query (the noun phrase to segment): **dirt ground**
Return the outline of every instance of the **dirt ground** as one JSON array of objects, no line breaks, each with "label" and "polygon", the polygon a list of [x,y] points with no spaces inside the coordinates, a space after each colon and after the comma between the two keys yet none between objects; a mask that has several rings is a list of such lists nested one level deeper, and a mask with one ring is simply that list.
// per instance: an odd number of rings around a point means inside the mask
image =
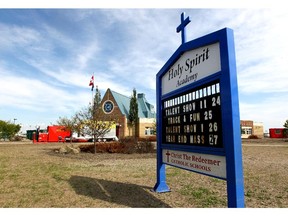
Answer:
[{"label": "dirt ground", "polygon": [[[156,208],[203,208],[210,207],[225,208],[227,204],[226,181],[167,166],[167,183],[172,191],[168,193],[156,193],[152,191],[156,181],[156,153],[142,154],[119,154],[97,153],[63,154],[55,153],[54,150],[66,144],[34,144],[30,142],[0,142],[0,207],[30,207],[34,208],[59,207],[66,207],[117,208],[135,207]],[[245,196],[245,205],[249,208],[288,208],[288,143],[280,139],[259,139],[255,140],[242,140]]]},{"label": "dirt ground", "polygon": [[258,139],[254,140],[243,140],[243,157],[244,171],[245,191],[246,205],[250,207],[288,207],[288,183],[287,185],[288,177],[288,142],[285,142],[281,139]]}]

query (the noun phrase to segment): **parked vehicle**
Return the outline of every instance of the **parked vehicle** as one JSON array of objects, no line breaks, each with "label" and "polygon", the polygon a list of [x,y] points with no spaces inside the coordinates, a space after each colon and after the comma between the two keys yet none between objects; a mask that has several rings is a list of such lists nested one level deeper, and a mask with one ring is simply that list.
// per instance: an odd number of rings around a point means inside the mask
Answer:
[{"label": "parked vehicle", "polygon": [[44,142],[65,142],[67,137],[70,137],[71,133],[69,129],[68,131],[64,126],[53,125],[55,126],[48,126],[47,128],[47,132],[40,132],[40,128],[37,128],[36,132],[34,133],[33,134],[33,143]]}]

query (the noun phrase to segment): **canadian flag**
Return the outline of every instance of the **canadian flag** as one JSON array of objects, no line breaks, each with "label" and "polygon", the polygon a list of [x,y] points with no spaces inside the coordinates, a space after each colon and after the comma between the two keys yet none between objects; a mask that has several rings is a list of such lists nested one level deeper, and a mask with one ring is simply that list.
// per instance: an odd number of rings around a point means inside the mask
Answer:
[{"label": "canadian flag", "polygon": [[91,91],[93,91],[94,87],[94,76],[93,74],[90,80],[89,86],[92,86]]}]

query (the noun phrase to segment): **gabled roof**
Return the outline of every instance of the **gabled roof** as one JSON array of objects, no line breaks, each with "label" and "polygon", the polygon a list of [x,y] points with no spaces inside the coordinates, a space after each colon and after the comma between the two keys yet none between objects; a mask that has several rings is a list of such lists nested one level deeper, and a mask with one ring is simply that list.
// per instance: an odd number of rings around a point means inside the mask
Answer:
[{"label": "gabled roof", "polygon": [[126,96],[111,90],[111,92],[120,110],[122,114],[126,115],[127,118],[129,114],[130,102],[130,98]]},{"label": "gabled roof", "polygon": [[[138,110],[138,114],[139,118],[156,118],[156,114],[154,108],[154,106],[147,101],[145,97],[145,94],[142,93],[137,95]],[[126,115],[127,119],[128,118],[130,106],[130,97],[128,97],[126,96],[111,90],[111,92],[122,114]]]}]

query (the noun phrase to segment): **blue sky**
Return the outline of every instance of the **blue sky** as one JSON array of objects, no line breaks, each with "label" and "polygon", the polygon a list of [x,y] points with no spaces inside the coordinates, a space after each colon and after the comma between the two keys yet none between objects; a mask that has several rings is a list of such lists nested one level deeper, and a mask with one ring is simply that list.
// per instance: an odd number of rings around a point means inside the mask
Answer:
[{"label": "blue sky", "polygon": [[253,8],[200,9],[178,8],[163,9],[157,8],[141,9],[77,9],[73,9],[0,9],[0,119],[13,121],[16,117],[16,123],[22,124],[23,128],[34,129],[36,125],[46,126],[50,124],[55,124],[58,118],[65,116],[69,117],[86,105],[91,101],[91,91],[88,85],[93,72],[95,76],[95,84],[99,86],[103,96],[107,88],[129,96],[135,86],[138,93],[145,93],[147,99],[151,104],[156,104],[156,89],[155,78],[156,74],[181,43],[181,35],[176,33],[176,28],[180,23],[180,14],[184,11],[191,21],[186,30],[188,41],[226,27],[234,29],[240,106],[240,118],[244,120],[253,120],[257,122],[263,122],[265,130],[274,127],[281,127],[288,117],[287,111],[288,103],[288,73],[287,69],[288,55],[288,32],[284,30],[288,20],[287,12],[279,8],[266,8],[261,9]]}]

